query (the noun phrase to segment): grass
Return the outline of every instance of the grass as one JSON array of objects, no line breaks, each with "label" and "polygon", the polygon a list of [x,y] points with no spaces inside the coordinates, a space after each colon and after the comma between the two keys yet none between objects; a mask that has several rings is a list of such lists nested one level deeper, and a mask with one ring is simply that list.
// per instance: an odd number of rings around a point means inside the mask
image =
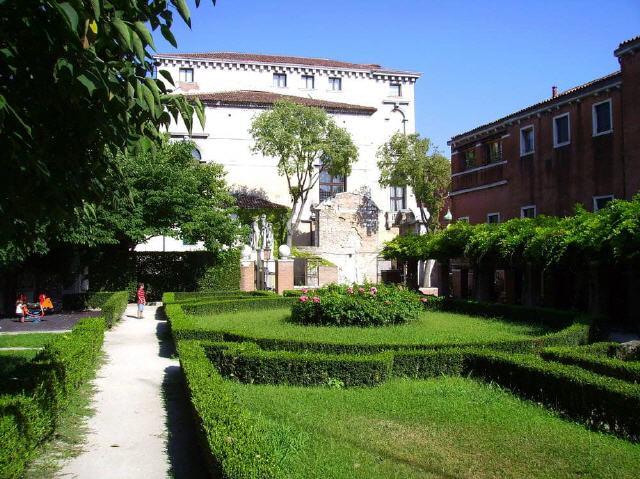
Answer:
[{"label": "grass", "polygon": [[[520,399],[497,387],[458,377],[444,377],[437,379],[418,381],[396,379],[376,388],[337,389],[278,386],[260,386],[231,383],[235,395],[244,406],[260,414],[273,424],[273,440],[288,445],[287,460],[293,478],[330,477],[335,479],[380,477],[384,478],[467,477],[471,478],[516,477],[546,478],[569,477],[637,477],[637,466],[640,462],[640,446],[611,436],[590,431],[579,425],[562,419],[540,406]],[[281,437],[283,429],[290,438],[286,441]]]},{"label": "grass", "polygon": [[54,338],[59,337],[64,333],[38,333],[32,334],[26,333],[22,334],[0,335],[0,348],[5,347],[43,347]]},{"label": "grass", "polygon": [[0,393],[5,391],[8,385],[7,383],[14,374],[15,372],[24,367],[28,367],[28,363],[38,352],[38,350],[16,350],[0,351]]},{"label": "grass", "polygon": [[287,321],[291,311],[287,308],[265,311],[225,313],[211,316],[191,316],[193,328],[275,339],[293,339],[303,341],[320,341],[328,343],[353,344],[434,344],[440,343],[463,344],[526,338],[552,332],[548,328],[529,324],[474,317],[460,314],[440,312],[426,312],[417,320],[408,324],[371,328],[306,326],[294,324]]}]

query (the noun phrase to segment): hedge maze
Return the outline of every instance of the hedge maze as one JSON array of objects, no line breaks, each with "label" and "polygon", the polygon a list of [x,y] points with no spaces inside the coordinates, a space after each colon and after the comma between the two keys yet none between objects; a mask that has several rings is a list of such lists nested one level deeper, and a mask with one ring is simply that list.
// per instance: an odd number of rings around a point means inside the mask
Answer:
[{"label": "hedge maze", "polygon": [[[209,320],[219,314],[237,311],[237,321],[251,324],[250,312],[289,307],[298,298],[259,293],[248,294],[231,291],[205,294],[183,293],[165,293],[166,312],[188,382],[188,389],[201,426],[208,435],[205,446],[227,477],[286,477],[268,458],[278,453],[270,445],[261,443],[254,429],[248,431],[243,419],[253,414],[236,403],[219,402],[211,397],[213,386],[218,396],[226,397],[233,382],[312,387],[373,387],[395,378],[420,379],[447,376],[469,377],[488,384],[496,384],[522,398],[535,401],[570,419],[578,421],[591,429],[605,431],[634,442],[640,441],[640,363],[610,358],[611,345],[607,343],[589,344],[591,318],[559,311],[456,301],[437,300],[426,304],[427,311],[454,311],[511,322],[516,321],[542,323],[553,327],[548,333],[531,337],[488,342],[412,344],[366,344],[312,341],[295,338],[271,338],[249,333],[239,334],[216,327],[214,320],[209,327],[194,323],[194,317],[205,314]],[[248,452],[239,450],[211,435],[221,427],[231,428],[228,434],[250,442],[262,460],[245,463],[237,474],[232,471]]]}]

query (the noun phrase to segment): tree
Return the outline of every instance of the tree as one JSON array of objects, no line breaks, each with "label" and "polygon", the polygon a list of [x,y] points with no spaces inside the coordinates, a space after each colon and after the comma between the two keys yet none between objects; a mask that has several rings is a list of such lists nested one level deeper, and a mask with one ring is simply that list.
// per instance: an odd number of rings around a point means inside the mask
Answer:
[{"label": "tree", "polygon": [[253,151],[278,159],[278,173],[286,178],[292,205],[291,215],[287,225],[287,244],[291,247],[294,232],[298,229],[309,193],[317,184],[321,172],[325,171],[334,176],[345,176],[350,174],[352,165],[357,159],[358,151],[346,129],[338,127],[333,119],[323,109],[305,106],[286,101],[275,102],[273,109],[264,112],[254,119],[250,131],[255,142]]},{"label": "tree", "polygon": [[[204,110],[200,102],[171,94],[163,80],[154,78],[153,41],[150,31],[159,29],[164,38],[176,46],[171,30],[174,10],[190,25],[190,14],[184,0],[33,0],[27,1],[7,0],[0,2],[0,148],[3,156],[3,172],[8,181],[4,182],[0,199],[0,261],[6,262],[7,257],[17,262],[29,254],[47,251],[47,240],[61,233],[59,226],[81,213],[86,217],[93,214],[91,203],[101,201],[109,193],[104,182],[118,150],[147,147],[159,141],[161,126],[169,124],[170,118],[181,116],[190,129],[195,115],[204,123]],[[167,72],[160,71],[160,76],[173,85],[173,81]]]},{"label": "tree", "polygon": [[58,239],[64,243],[90,247],[113,244],[131,250],[138,244],[153,236],[162,235],[180,237],[190,242],[203,241],[208,250],[217,251],[234,244],[240,232],[238,223],[230,217],[235,211],[233,198],[228,191],[222,166],[217,164],[201,164],[192,157],[193,143],[184,141],[172,143],[164,140],[157,149],[127,155],[119,152],[114,159],[115,167],[105,182],[112,195],[111,201],[105,201],[95,206],[95,218],[89,222],[78,213],[75,219],[65,225],[65,233]]},{"label": "tree", "polygon": [[377,155],[380,172],[379,184],[383,186],[410,187],[413,191],[420,210],[421,219],[428,232],[437,231],[440,227],[440,216],[447,196],[451,181],[451,166],[449,160],[436,149],[432,148],[430,139],[420,138],[419,134],[405,135],[397,132],[384,144],[379,149]]}]

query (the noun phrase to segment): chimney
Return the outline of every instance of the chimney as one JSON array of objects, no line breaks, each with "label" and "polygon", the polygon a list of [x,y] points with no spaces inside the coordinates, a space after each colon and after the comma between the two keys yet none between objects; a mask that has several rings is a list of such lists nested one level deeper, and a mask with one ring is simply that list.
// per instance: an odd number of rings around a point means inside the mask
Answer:
[{"label": "chimney", "polygon": [[558,95],[558,91],[557,86],[552,86],[552,98],[556,98]]}]

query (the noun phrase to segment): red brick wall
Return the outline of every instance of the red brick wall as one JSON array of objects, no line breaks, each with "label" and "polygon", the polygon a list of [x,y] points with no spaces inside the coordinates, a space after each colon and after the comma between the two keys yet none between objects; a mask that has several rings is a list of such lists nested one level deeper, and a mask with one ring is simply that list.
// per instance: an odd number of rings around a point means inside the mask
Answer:
[{"label": "red brick wall", "polygon": [[[635,54],[623,67],[623,88],[613,86],[605,91],[590,95],[560,106],[552,105],[526,119],[505,126],[497,133],[457,145],[452,153],[452,173],[463,171],[463,151],[469,147],[476,147],[476,158],[482,160],[485,154],[483,144],[491,138],[502,137],[503,159],[508,163],[454,176],[452,192],[506,180],[508,184],[451,196],[453,219],[468,216],[472,224],[486,222],[486,214],[497,212],[501,213],[501,221],[520,216],[521,206],[536,205],[537,214],[562,215],[572,214],[576,203],[581,203],[590,211],[593,206],[593,197],[612,194],[617,198],[629,199],[640,187],[640,55]],[[613,133],[594,137],[592,130],[592,105],[610,98],[612,103]],[[553,147],[553,117],[570,112],[570,144],[559,148]],[[520,157],[520,129],[529,125],[534,125],[535,149],[533,154]],[[623,136],[625,153],[623,157]]]},{"label": "red brick wall", "polygon": [[623,88],[622,93],[623,103],[623,107],[624,157],[627,169],[627,179],[626,183],[627,197],[631,197],[640,190],[640,50],[633,53],[628,53],[620,57],[620,61],[623,81]]}]

